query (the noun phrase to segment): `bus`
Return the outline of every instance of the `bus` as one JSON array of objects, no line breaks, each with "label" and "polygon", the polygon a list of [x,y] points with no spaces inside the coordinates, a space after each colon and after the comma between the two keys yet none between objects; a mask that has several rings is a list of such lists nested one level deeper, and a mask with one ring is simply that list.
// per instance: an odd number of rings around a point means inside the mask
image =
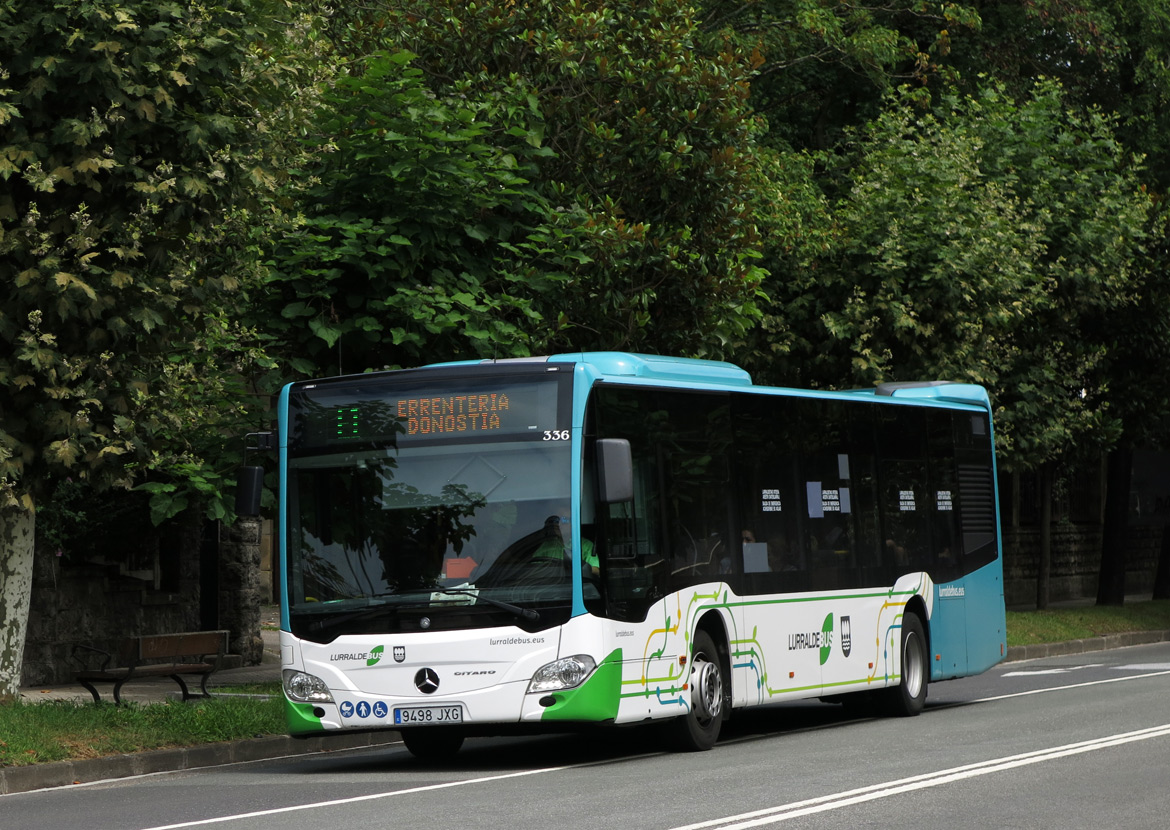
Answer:
[{"label": "bus", "polygon": [[728,362],[597,351],[515,360],[466,361],[292,383],[279,394],[278,421],[282,674],[290,734],[302,737],[397,729],[411,754],[431,761],[455,754],[467,736],[660,723],[660,735],[678,750],[708,750],[736,710],[807,698],[855,704],[898,716],[922,711],[930,683],[982,672],[1005,658],[1006,636],[993,429],[988,395],[980,386],[946,382],[892,383],[865,390],[819,391],[755,386],[747,372]]}]

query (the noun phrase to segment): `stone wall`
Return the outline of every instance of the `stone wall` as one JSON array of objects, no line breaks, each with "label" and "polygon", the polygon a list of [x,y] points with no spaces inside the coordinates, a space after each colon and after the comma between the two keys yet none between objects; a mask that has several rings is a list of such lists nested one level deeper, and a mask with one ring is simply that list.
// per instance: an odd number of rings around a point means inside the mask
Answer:
[{"label": "stone wall", "polygon": [[122,638],[137,634],[187,631],[199,629],[199,587],[197,578],[184,580],[180,590],[175,592],[157,591],[138,580],[120,575],[116,566],[82,565],[62,565],[59,558],[38,553],[35,559],[31,604],[22,671],[22,686],[71,682],[74,666],[70,658],[75,645],[85,645],[112,651]]},{"label": "stone wall", "polygon": [[[1054,603],[1067,600],[1096,597],[1098,581],[1102,532],[1100,526],[1064,524],[1053,527],[1049,601]],[[1008,528],[1003,535],[1004,559],[1005,602],[1009,608],[1035,607],[1036,583],[1039,559],[1039,530],[1035,528]],[[1151,592],[1155,576],[1163,529],[1156,525],[1130,526],[1126,588],[1127,594],[1143,594]]]},{"label": "stone wall", "polygon": [[[117,565],[85,563],[73,564],[40,549],[35,556],[31,604],[22,671],[22,686],[72,682],[75,666],[70,657],[76,644],[112,650],[127,636],[223,628],[229,630],[229,663],[254,665],[262,661],[263,645],[260,633],[261,584],[258,522],[245,521],[231,527],[206,526],[196,515],[168,528],[155,539],[134,539],[135,547],[154,546],[157,556],[152,580],[144,570],[130,573]],[[207,553],[203,550],[205,540],[219,547]]]}]

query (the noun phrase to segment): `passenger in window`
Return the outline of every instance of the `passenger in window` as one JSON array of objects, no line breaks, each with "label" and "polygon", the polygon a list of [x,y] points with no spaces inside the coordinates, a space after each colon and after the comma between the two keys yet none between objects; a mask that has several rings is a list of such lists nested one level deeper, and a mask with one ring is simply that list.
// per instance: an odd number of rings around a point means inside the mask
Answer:
[{"label": "passenger in window", "polygon": [[907,566],[909,563],[909,558],[905,547],[891,538],[886,540],[885,546],[891,557],[894,564],[898,566]]}]

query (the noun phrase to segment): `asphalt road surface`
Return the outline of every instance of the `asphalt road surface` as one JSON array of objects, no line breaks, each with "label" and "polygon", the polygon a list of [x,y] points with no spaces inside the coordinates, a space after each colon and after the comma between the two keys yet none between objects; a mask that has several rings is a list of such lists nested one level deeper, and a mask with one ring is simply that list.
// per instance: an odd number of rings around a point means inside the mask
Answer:
[{"label": "asphalt road surface", "polygon": [[158,775],[0,797],[0,830],[137,830],[202,827],[218,830],[325,830],[487,828],[726,830],[755,827],[830,828],[1165,828],[1170,827],[1170,642],[1090,654],[1002,665],[982,676],[932,685],[924,714],[908,719],[853,718],[840,706],[809,701],[735,715],[716,748],[707,753],[675,754],[658,750],[655,732],[643,729],[531,738],[471,739],[452,765],[430,766],[417,763],[400,745]]}]

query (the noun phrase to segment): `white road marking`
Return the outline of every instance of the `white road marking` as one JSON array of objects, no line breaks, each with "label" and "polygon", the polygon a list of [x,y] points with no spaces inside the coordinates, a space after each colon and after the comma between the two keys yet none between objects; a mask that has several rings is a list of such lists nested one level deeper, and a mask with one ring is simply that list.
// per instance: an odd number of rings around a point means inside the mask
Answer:
[{"label": "white road marking", "polygon": [[1096,668],[1101,667],[1105,664],[1096,663],[1069,667],[1060,668],[1014,671],[1005,673],[1000,677],[1013,677],[1063,674],[1090,668]]},{"label": "white road marking", "polygon": [[362,802],[412,794],[435,791],[450,788],[560,771],[571,768],[566,766],[537,769],[480,778],[469,779],[388,792],[368,794],[363,796],[297,805],[212,818],[148,828],[143,830],[175,830],[182,828],[195,827],[246,819]]},{"label": "white road marking", "polygon": [[829,811],[905,793],[939,786],[1003,771],[1139,741],[1170,736],[1170,723],[1155,727],[982,762],[893,781],[719,819],[673,828],[673,830],[706,830],[711,827],[720,830],[740,830],[772,824],[807,815]]},{"label": "white road marking", "polygon": [[989,697],[970,701],[971,704],[989,702],[1066,690],[1149,678],[1170,675],[1170,670],[1149,673],[1145,674],[1111,678],[1102,680],[1079,683],[1062,686],[1038,689]]}]

